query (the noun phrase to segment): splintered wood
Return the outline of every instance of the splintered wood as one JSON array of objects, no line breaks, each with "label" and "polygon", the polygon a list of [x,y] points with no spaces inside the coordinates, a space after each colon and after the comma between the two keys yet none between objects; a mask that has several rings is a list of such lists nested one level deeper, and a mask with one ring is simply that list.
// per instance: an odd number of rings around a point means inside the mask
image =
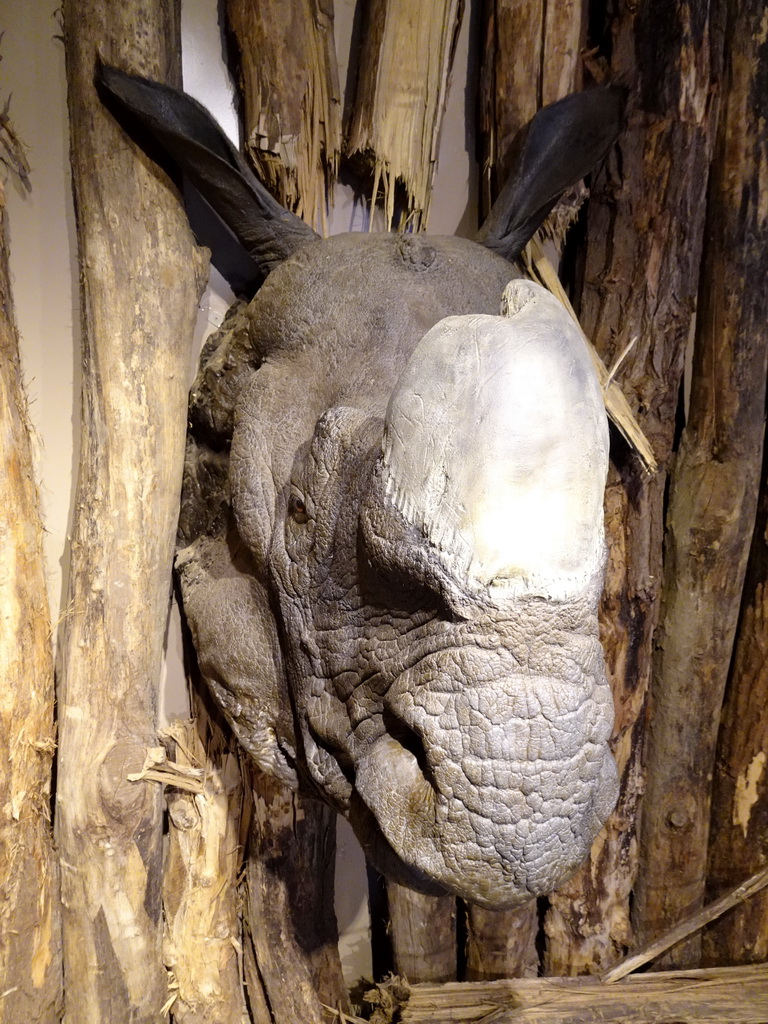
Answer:
[{"label": "splintered wood", "polygon": [[406,0],[373,0],[368,7],[355,98],[347,130],[346,153],[350,158],[359,153],[373,174],[373,201],[377,199],[381,186],[387,229],[391,228],[395,219],[397,186],[401,184],[405,193],[405,218],[414,229],[427,226],[432,180],[437,161],[440,131],[457,37],[464,6],[463,0],[423,0],[419,4]]},{"label": "splintered wood", "polygon": [[[50,828],[51,767],[55,748],[53,663],[43,553],[43,530],[33,466],[33,451],[12,301],[3,185],[0,181],[0,610],[0,888],[0,1021],[9,1024],[22,1020],[53,1024],[60,1019],[61,981],[61,953],[58,869]],[[5,115],[0,116],[0,160],[11,164],[24,181],[26,161]]]},{"label": "splintered wood", "polygon": [[333,27],[334,13],[332,0],[290,0],[276,4],[273,0],[227,0],[227,17],[240,53],[240,67],[245,123],[245,147],[263,183],[282,204],[326,235],[326,198],[337,176],[341,138],[341,106]]}]

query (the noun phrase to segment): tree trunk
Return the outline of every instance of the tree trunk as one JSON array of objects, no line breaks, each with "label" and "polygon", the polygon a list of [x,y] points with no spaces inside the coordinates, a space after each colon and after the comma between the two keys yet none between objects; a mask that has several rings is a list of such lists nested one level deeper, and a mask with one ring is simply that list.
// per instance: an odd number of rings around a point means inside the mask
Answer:
[{"label": "tree trunk", "polygon": [[333,29],[334,13],[332,0],[227,0],[227,21],[239,49],[240,82],[244,103],[245,147],[262,181],[282,204],[326,235],[326,196],[336,179],[341,141],[341,104]]},{"label": "tree trunk", "polygon": [[[39,501],[34,475],[30,429],[23,386],[10,282],[4,191],[0,182],[0,567],[0,780],[0,1022],[28,1021],[32,1024],[55,1024],[61,1017],[61,946],[58,871],[50,828],[51,768],[55,747],[53,668]],[[6,124],[1,123],[4,147],[15,138]]]},{"label": "tree trunk", "polygon": [[334,909],[335,813],[325,805],[297,794],[254,768],[252,772],[253,804],[246,871],[247,893],[246,912],[251,973],[261,981],[262,1008],[269,1007],[269,1024],[327,1024],[328,1016],[322,1004],[337,1010],[348,1010],[346,987],[343,980],[337,945],[338,938]]},{"label": "tree trunk", "polygon": [[438,155],[440,132],[455,49],[464,8],[464,0],[372,0],[366,7],[366,18],[361,37],[363,41],[355,93],[346,132],[345,154],[355,158],[373,171],[372,207],[382,184],[387,229],[391,229],[395,215],[397,184],[404,188],[406,217],[415,228],[427,226],[432,180]]},{"label": "tree trunk", "polygon": [[635,823],[642,784],[641,759],[645,701],[651,673],[653,637],[659,606],[665,473],[671,454],[685,350],[695,313],[704,219],[703,203],[715,128],[710,96],[719,73],[719,36],[705,9],[692,9],[685,0],[651,0],[642,6],[623,2],[611,26],[611,75],[635,82],[629,98],[628,125],[604,173],[594,183],[588,213],[586,259],[579,315],[584,329],[609,367],[634,337],[638,337],[619,379],[662,468],[651,480],[620,444],[616,445],[606,493],[606,523],[609,563],[601,611],[601,632],[616,708],[613,748],[621,776],[618,806],[594,845],[587,865],[553,896],[547,920],[546,970],[553,975],[600,971],[618,959],[632,942],[628,906],[637,868]]},{"label": "tree trunk", "polygon": [[449,896],[427,896],[408,889],[389,879],[386,886],[394,972],[414,984],[424,982],[442,982],[456,979],[457,967],[456,919],[456,898]]},{"label": "tree trunk", "polygon": [[484,0],[484,55],[480,75],[479,130],[481,173],[480,199],[481,219],[485,218],[508,174],[511,160],[511,144],[515,135],[541,108],[581,88],[582,80],[581,52],[586,36],[586,4],[581,0],[562,0],[556,4],[541,0]]},{"label": "tree trunk", "polygon": [[180,777],[167,792],[169,816],[168,848],[163,879],[163,903],[165,914],[164,961],[173,976],[173,1017],[175,1024],[236,1024],[247,1016],[240,967],[241,930],[237,886],[242,860],[240,832],[243,791],[239,757],[233,738],[210,720],[201,701],[197,701],[196,719],[175,723],[163,734]]},{"label": "tree trunk", "polygon": [[[745,571],[755,519],[764,434],[768,339],[765,328],[768,306],[761,283],[768,279],[768,219],[764,191],[768,166],[764,125],[766,106],[764,87],[768,64],[764,43],[764,3],[746,0],[737,6],[728,5],[722,101],[707,203],[706,241],[693,362],[690,410],[672,480],[669,505],[663,619],[655,666],[648,740],[648,767],[641,835],[641,870],[637,891],[637,915],[642,939],[649,940],[701,905],[704,897],[712,780],[719,719],[740,606]],[[666,964],[686,967],[700,958],[699,937],[672,950]]]},{"label": "tree trunk", "polygon": [[490,981],[506,977],[537,977],[539,967],[539,959],[536,943],[538,928],[538,907],[535,899],[517,909],[505,911],[491,911],[475,906],[467,907],[467,942],[465,980],[473,982]]},{"label": "tree trunk", "polygon": [[161,955],[162,797],[156,782],[127,782],[127,774],[141,770],[147,749],[156,746],[156,703],[170,593],[171,569],[184,451],[189,353],[204,268],[177,195],[166,179],[129,140],[100,102],[93,83],[97,54],[107,62],[163,80],[179,81],[178,10],[165,0],[127,0],[115,5],[93,0],[67,0],[64,9],[72,162],[80,257],[83,354],[82,444],[73,533],[70,600],[61,648],[60,735],[56,827],[62,869],[66,1018],[78,1024],[156,1023],[169,993]]},{"label": "tree trunk", "polygon": [[[768,864],[768,684],[768,460],[764,460],[761,500],[747,573],[733,663],[722,717],[714,777],[707,882],[707,900],[714,899]],[[730,964],[768,961],[768,891],[764,890],[709,927],[703,936],[703,952],[706,963]]]}]

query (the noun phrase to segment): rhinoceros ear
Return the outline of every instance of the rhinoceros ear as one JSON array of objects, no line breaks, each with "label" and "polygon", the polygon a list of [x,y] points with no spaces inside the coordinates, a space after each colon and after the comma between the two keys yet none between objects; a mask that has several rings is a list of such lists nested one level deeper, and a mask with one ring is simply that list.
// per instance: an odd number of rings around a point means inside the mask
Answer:
[{"label": "rhinoceros ear", "polygon": [[509,176],[476,239],[485,246],[510,260],[516,257],[544,220],[564,191],[585,176],[606,154],[617,138],[623,125],[626,90],[620,86],[608,86],[570,95],[538,112],[529,124],[519,131],[512,144],[513,163]]},{"label": "rhinoceros ear", "polygon": [[292,253],[318,237],[314,231],[298,217],[286,210],[273,198],[250,170],[244,160],[206,109],[186,94],[173,88],[102,64],[97,72],[97,82],[116,106],[132,116],[162,147],[230,229],[265,275]]}]

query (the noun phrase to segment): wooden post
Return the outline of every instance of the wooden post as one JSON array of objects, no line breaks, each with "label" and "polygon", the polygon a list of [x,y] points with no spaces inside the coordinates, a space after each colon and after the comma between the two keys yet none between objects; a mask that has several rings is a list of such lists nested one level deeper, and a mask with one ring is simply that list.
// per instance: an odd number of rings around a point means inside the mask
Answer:
[{"label": "wooden post", "polygon": [[613,747],[619,769],[621,788],[617,808],[594,845],[587,865],[553,896],[547,920],[546,971],[554,975],[601,971],[616,961],[633,942],[629,916],[631,892],[637,871],[635,823],[642,786],[641,756],[645,704],[651,673],[654,631],[659,612],[665,475],[671,456],[685,351],[696,308],[704,219],[703,203],[714,136],[713,85],[719,79],[720,42],[706,8],[693,12],[685,0],[653,0],[643,5],[622,2],[604,35],[611,40],[611,74],[634,83],[629,99],[627,130],[618,142],[617,157],[607,161],[606,173],[594,182],[589,205],[583,289],[578,309],[584,330],[610,368],[634,337],[638,337],[618,378],[662,469],[652,480],[620,445],[616,445],[606,493],[606,522],[609,562],[601,613],[601,634],[616,707]]},{"label": "wooden post", "polygon": [[[648,739],[648,766],[641,834],[641,861],[636,894],[639,939],[649,940],[701,905],[704,899],[712,778],[720,712],[731,657],[756,509],[765,425],[766,373],[768,369],[767,303],[762,284],[768,275],[768,218],[764,190],[768,163],[764,125],[765,111],[764,82],[768,64],[764,43],[765,7],[759,0],[746,0],[738,5],[726,4],[725,64],[720,117],[708,193],[706,239],[692,373],[690,409],[672,479],[667,525],[663,615],[655,665]],[[669,966],[689,966],[700,958],[699,939],[673,949],[665,963]]]},{"label": "wooden post", "polygon": [[[0,1022],[32,1021],[36,1024],[57,1024],[61,1015],[61,947],[58,866],[53,850],[50,823],[51,767],[55,746],[53,713],[54,695],[51,630],[45,579],[41,519],[11,291],[4,189],[0,181],[0,675],[0,939]],[[3,114],[0,127],[4,152],[14,154],[17,139]]]},{"label": "wooden post", "polygon": [[456,899],[449,896],[427,896],[408,889],[391,880],[387,880],[386,887],[394,973],[414,984],[424,982],[439,982],[455,980],[457,975]]},{"label": "wooden post", "polygon": [[101,103],[93,84],[97,58],[161,80],[179,79],[178,12],[172,0],[66,0],[64,15],[72,164],[80,258],[83,355],[82,444],[73,533],[70,600],[61,649],[60,732],[56,832],[61,861],[64,914],[65,1017],[78,1024],[156,1024],[169,994],[161,954],[162,802],[157,783],[127,781],[127,774],[141,770],[147,749],[158,745],[155,729],[157,695],[170,593],[171,568],[184,452],[189,353],[199,294],[204,280],[204,260],[193,241],[180,200],[163,174],[135,147]]},{"label": "wooden post", "polygon": [[338,937],[333,903],[336,815],[328,806],[290,791],[285,785],[252,768],[253,804],[246,871],[247,905],[246,911],[251,974],[259,986],[255,1001],[266,1013],[264,1024],[326,1024],[329,1016],[322,1006],[343,1011],[348,1009],[347,993],[342,977],[337,945]]},{"label": "wooden post", "polygon": [[331,0],[226,0],[227,20],[239,50],[240,82],[244,103],[245,147],[263,183],[282,204],[302,217],[308,224],[326,234],[326,198],[336,178],[341,144],[341,103],[333,28],[334,12]]}]

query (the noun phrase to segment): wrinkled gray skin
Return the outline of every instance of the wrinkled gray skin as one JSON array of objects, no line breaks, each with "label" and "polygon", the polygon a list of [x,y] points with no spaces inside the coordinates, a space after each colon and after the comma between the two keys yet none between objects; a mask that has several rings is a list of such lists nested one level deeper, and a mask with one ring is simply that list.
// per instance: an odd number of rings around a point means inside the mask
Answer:
[{"label": "wrinkled gray skin", "polygon": [[516,273],[509,262],[476,243],[455,238],[346,235],[308,244],[274,268],[251,304],[234,316],[218,345],[209,345],[192,397],[193,440],[188,457],[181,525],[187,546],[177,555],[183,598],[204,675],[243,745],[262,768],[320,795],[349,819],[370,858],[383,872],[427,893],[450,892],[488,908],[506,908],[552,890],[580,864],[616,799],[616,772],[607,744],[614,715],[598,638],[596,611],[603,575],[602,497],[607,461],[607,431],[602,399],[581,338],[554,299],[527,282],[511,286],[508,318],[498,318],[502,292]]}]

